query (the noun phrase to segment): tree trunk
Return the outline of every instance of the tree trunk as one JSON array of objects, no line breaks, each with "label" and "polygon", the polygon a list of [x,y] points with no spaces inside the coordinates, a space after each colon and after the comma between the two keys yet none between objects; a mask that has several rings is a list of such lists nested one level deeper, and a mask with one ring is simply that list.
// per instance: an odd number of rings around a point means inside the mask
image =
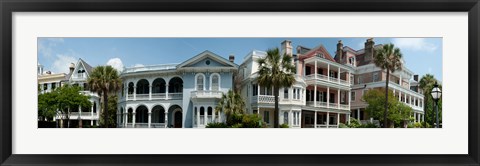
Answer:
[{"label": "tree trunk", "polygon": [[108,116],[109,118],[108,113],[108,95],[106,91],[103,91],[104,108],[104,128],[108,128],[109,125]]},{"label": "tree trunk", "polygon": [[278,98],[279,94],[279,89],[278,87],[274,87],[275,104],[274,113],[274,128],[279,128],[279,102]]},{"label": "tree trunk", "polygon": [[387,68],[386,82],[386,86],[385,90],[386,96],[385,106],[384,115],[384,128],[388,128],[389,126],[387,125],[389,125],[387,117],[388,107],[388,91],[389,75],[389,71]]}]

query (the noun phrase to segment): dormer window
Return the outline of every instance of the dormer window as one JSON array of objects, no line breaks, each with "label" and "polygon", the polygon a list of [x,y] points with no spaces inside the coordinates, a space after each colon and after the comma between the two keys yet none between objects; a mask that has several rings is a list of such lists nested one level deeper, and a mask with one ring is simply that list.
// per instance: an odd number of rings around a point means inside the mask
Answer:
[{"label": "dormer window", "polygon": [[324,54],[322,53],[317,52],[315,56],[317,57],[324,58],[325,58]]},{"label": "dormer window", "polygon": [[350,57],[348,63],[353,66],[355,66],[355,57]]}]

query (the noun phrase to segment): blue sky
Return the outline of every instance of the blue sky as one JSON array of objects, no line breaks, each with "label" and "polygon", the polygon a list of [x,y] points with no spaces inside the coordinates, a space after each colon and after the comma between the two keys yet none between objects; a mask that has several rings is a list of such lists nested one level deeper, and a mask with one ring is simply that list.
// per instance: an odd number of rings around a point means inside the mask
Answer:
[{"label": "blue sky", "polygon": [[[280,47],[280,43],[284,40],[291,40],[295,53],[295,48],[300,45],[310,48],[323,44],[332,55],[334,55],[338,40],[342,40],[345,45],[357,50],[362,49],[367,38],[38,38],[38,62],[43,65],[45,71],[51,71],[54,73],[68,72],[68,67],[71,62],[75,63],[80,57],[92,66],[109,64],[117,68],[159,64],[176,63],[180,63],[206,50],[208,50],[226,58],[231,54],[235,55],[235,63],[240,64],[245,56],[252,50],[266,50],[269,48]],[[433,74],[438,80],[442,80],[442,38],[374,38],[375,44],[381,44],[392,43],[402,51],[407,68],[421,76],[428,73]]]}]

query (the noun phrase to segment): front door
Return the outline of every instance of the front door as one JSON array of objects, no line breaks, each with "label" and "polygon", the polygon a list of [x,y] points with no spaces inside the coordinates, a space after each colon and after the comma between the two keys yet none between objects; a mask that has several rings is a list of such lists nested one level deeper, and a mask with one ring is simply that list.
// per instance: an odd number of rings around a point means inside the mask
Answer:
[{"label": "front door", "polygon": [[174,118],[174,128],[182,128],[182,112],[178,111],[176,113],[175,111]]}]

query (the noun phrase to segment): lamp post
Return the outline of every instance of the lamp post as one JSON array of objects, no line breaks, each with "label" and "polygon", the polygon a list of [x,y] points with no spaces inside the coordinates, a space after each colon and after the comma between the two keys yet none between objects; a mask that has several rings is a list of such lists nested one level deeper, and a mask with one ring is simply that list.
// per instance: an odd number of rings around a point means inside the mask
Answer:
[{"label": "lamp post", "polygon": [[434,98],[435,104],[436,120],[436,128],[439,128],[439,124],[438,111],[438,101],[440,98],[442,93],[439,87],[438,86],[437,82],[435,82],[434,88],[433,88],[431,93],[433,100]]}]

